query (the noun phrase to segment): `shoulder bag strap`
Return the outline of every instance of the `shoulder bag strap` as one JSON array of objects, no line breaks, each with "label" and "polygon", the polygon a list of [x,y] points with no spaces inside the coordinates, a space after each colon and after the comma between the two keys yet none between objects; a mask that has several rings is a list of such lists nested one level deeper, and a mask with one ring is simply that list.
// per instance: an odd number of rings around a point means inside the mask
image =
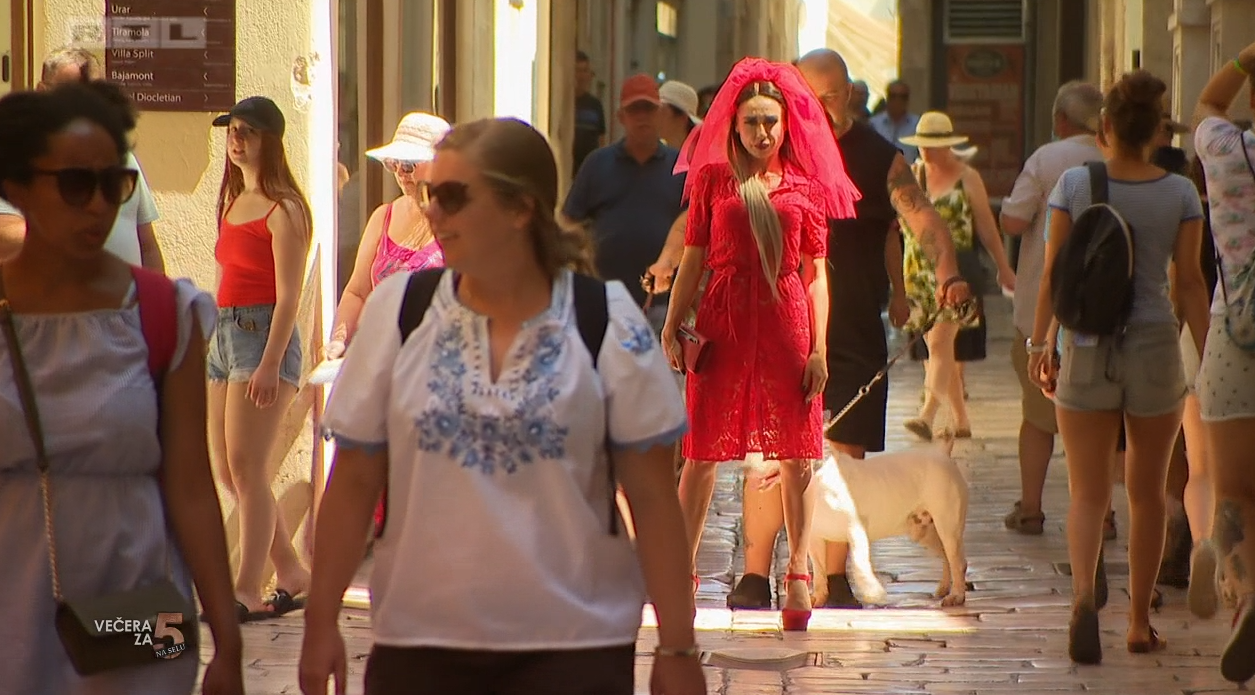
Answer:
[{"label": "shoulder bag strap", "polygon": [[445,271],[444,267],[411,272],[408,279],[398,318],[398,326],[403,344],[422,321],[433,300],[441,279]]},{"label": "shoulder bag strap", "polygon": [[[573,303],[578,331],[591,357],[594,369],[598,369],[599,355],[609,323],[609,311],[605,283],[593,277],[573,272],[572,279]],[[616,497],[617,485],[613,453],[609,448],[608,432],[604,448],[607,455],[607,475],[609,494],[609,531],[612,536],[617,536],[619,531],[619,517]]]},{"label": "shoulder bag strap", "polygon": [[12,309],[6,295],[2,276],[0,276],[0,324],[6,339],[15,385],[18,392],[27,426],[35,451],[40,481],[41,496],[44,510],[44,523],[49,555],[49,566],[54,599],[59,603],[62,599],[56,557],[56,547],[52,521],[52,509],[48,472],[50,466],[34,391],[20,346]]}]

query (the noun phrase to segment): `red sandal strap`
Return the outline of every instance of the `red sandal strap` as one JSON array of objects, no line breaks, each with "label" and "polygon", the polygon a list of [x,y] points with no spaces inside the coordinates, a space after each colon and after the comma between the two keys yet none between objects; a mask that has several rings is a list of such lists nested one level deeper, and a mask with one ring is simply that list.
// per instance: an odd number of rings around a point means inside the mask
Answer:
[{"label": "red sandal strap", "polygon": [[785,577],[786,581],[797,581],[808,582],[812,579],[810,574],[798,574],[788,573]]}]

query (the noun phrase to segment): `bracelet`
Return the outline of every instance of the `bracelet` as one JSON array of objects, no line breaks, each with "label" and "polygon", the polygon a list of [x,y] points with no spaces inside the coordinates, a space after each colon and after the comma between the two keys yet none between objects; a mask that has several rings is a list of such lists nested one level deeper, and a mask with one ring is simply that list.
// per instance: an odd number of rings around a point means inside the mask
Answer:
[{"label": "bracelet", "polygon": [[653,652],[656,657],[694,657],[698,655],[700,651],[697,645],[695,644],[685,649],[679,650],[666,648],[658,645]]},{"label": "bracelet", "polygon": [[944,295],[952,285],[959,283],[966,283],[966,280],[960,275],[950,276],[942,285],[941,292]]},{"label": "bracelet", "polygon": [[1047,350],[1048,346],[1048,342],[1044,342],[1040,344],[1034,343],[1030,337],[1025,342],[1026,353],[1030,355],[1037,354],[1044,354]]},{"label": "bracelet", "polygon": [[1232,62],[1233,67],[1237,70],[1244,75],[1250,75],[1249,71],[1243,66],[1238,58],[1235,58]]}]

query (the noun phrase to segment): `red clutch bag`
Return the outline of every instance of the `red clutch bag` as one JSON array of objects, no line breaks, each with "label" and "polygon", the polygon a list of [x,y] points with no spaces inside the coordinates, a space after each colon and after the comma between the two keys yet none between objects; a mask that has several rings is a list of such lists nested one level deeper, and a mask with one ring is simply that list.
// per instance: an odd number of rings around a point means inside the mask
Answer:
[{"label": "red clutch bag", "polygon": [[678,338],[683,354],[685,371],[689,373],[700,373],[708,357],[710,344],[708,340],[695,330],[687,326],[681,326],[678,330]]}]

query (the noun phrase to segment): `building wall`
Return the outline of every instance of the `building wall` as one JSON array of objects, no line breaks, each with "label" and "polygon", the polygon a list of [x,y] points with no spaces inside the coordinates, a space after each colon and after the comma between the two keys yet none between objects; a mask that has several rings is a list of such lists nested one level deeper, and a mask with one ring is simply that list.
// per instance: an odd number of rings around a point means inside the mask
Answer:
[{"label": "building wall", "polygon": [[[266,0],[236,0],[237,96],[264,95],[273,98],[287,116],[286,147],[291,166],[313,205],[315,241],[298,325],[302,331],[307,355],[322,341],[314,329],[327,305],[319,300],[331,262],[318,249],[327,248],[334,260],[335,143],[333,60],[330,48],[331,16],[329,0],[288,0],[281,4]],[[191,278],[201,289],[216,290],[216,266],[213,255],[216,234],[215,207],[224,167],[225,130],[210,127],[216,113],[141,112],[135,151],[154,194],[161,217],[155,226],[170,275]],[[91,34],[74,29],[103,23],[104,3],[100,0],[40,0],[33,3],[31,42],[37,64],[48,51],[67,44],[70,36]],[[310,479],[314,448],[309,414],[314,398],[307,390],[290,411],[281,436],[282,459],[276,490]],[[299,59],[312,64],[308,84],[294,82],[294,69]],[[89,38],[77,44],[103,55],[104,46]],[[307,357],[306,370],[316,362]]]}]

